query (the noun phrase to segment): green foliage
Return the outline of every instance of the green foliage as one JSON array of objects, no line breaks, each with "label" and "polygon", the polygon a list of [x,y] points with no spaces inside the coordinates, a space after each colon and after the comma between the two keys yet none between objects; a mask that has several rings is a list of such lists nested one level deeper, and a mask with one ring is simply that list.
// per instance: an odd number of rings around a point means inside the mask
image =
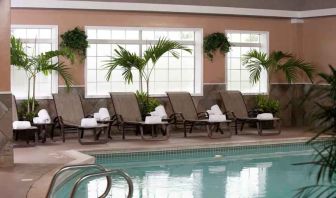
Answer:
[{"label": "green foliage", "polygon": [[[34,55],[29,56],[26,53],[22,42],[14,37],[11,37],[11,50],[10,48],[11,56],[11,64],[21,69],[25,70],[28,80],[28,99],[32,99],[32,104],[30,107],[30,103],[27,103],[27,113],[34,112],[35,108],[35,90],[36,78],[37,74],[42,72],[45,75],[51,74],[54,71],[58,72],[58,73],[64,80],[68,89],[72,84],[72,77],[67,66],[62,62],[58,61],[54,63],[52,60],[61,56],[65,57],[69,59],[73,62],[74,58],[72,51],[67,48],[63,48],[59,50],[45,52],[38,55],[32,54]],[[32,80],[32,97],[30,97],[31,90],[30,89],[30,83]],[[35,44],[34,53],[36,50],[36,42]]]},{"label": "green foliage", "polygon": [[139,104],[140,110],[143,118],[151,112],[155,110],[156,107],[160,105],[160,103],[157,99],[153,98],[150,98],[148,94],[145,92],[137,91],[136,94],[137,99]]},{"label": "green foliage", "polygon": [[258,50],[252,50],[243,56],[242,62],[250,72],[250,80],[253,84],[260,80],[260,75],[263,69],[267,70],[268,75],[268,79],[270,79],[270,73],[275,72],[282,72],[285,76],[288,83],[293,83],[297,79],[297,75],[300,70],[310,79],[311,83],[312,81],[314,71],[314,67],[309,63],[304,62],[302,59],[296,57],[291,54],[280,51],[274,51],[268,56],[266,53],[257,51]]},{"label": "green foliage", "polygon": [[87,49],[89,45],[87,40],[87,36],[84,30],[83,30],[78,27],[75,28],[66,32],[61,35],[62,41],[60,45],[63,48],[67,48],[78,54],[82,59],[80,60],[84,60],[86,57],[86,49]]},{"label": "green foliage", "polygon": [[213,60],[214,54],[218,49],[220,53],[224,55],[226,53],[230,51],[230,49],[231,45],[226,36],[224,33],[217,32],[206,36],[204,39],[203,44],[204,52],[211,61]]},{"label": "green foliage", "polygon": [[150,45],[148,49],[144,53],[143,57],[137,55],[128,51],[124,48],[118,45],[118,49],[115,49],[116,56],[114,57],[105,64],[105,69],[108,70],[106,78],[109,81],[111,77],[112,71],[118,67],[121,67],[123,71],[122,75],[127,83],[132,83],[134,74],[133,75],[134,69],[139,73],[140,81],[140,87],[141,85],[140,91],[143,92],[142,84],[142,80],[145,79],[147,90],[146,88],[147,95],[149,95],[148,91],[149,87],[149,80],[152,72],[157,62],[164,54],[169,53],[176,58],[179,58],[179,53],[174,50],[182,50],[191,53],[191,50],[185,47],[177,42],[168,40],[164,38],[160,38],[155,45]]},{"label": "green foliage", "polygon": [[299,164],[302,165],[313,165],[317,168],[316,179],[316,183],[312,185],[306,186],[299,189],[295,197],[299,198],[314,197],[335,197],[336,195],[336,129],[336,69],[329,64],[330,74],[322,73],[317,74],[328,84],[323,89],[310,96],[314,98],[317,109],[313,116],[314,120],[319,122],[319,126],[318,133],[308,142],[313,144],[313,140],[328,132],[329,137],[330,141],[324,143],[322,147],[314,148],[317,153],[314,160],[310,162],[304,163]]},{"label": "green foliage", "polygon": [[34,109],[36,110],[29,112],[27,108],[29,103],[31,107],[33,104],[33,100],[31,99],[27,100],[23,100],[20,104],[18,111],[18,115],[20,120],[32,121],[35,116],[36,118],[38,111],[37,113],[37,109],[39,108],[39,104],[35,99],[34,104]]},{"label": "green foliage", "polygon": [[257,108],[260,112],[267,113],[272,113],[273,115],[277,114],[280,110],[280,104],[278,100],[276,100],[272,99],[267,96],[262,95],[258,95],[256,99],[257,99]]}]

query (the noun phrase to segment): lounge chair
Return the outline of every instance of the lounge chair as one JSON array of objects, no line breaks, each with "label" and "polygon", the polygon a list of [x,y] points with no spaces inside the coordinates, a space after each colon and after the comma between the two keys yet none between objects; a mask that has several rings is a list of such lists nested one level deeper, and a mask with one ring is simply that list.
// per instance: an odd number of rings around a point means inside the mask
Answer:
[{"label": "lounge chair", "polygon": [[187,137],[187,130],[190,134],[194,126],[201,125],[206,126],[208,135],[208,137],[213,138],[212,130],[210,129],[215,125],[217,133],[219,130],[223,135],[224,133],[220,126],[222,123],[226,123],[231,137],[230,127],[229,126],[230,120],[219,122],[209,122],[209,116],[207,112],[197,112],[195,105],[189,92],[167,92],[168,97],[172,108],[173,112],[172,116],[177,124],[182,124],[184,129],[184,137]]},{"label": "lounge chair", "polygon": [[[31,127],[23,129],[13,129],[14,140],[18,140],[18,137],[22,134],[23,134],[28,137],[26,139],[27,144],[29,144],[29,134],[34,134],[34,141],[36,145],[38,141],[38,138],[39,128],[38,128],[35,126],[31,126]],[[16,121],[19,121],[18,117],[18,113],[16,99],[14,95],[12,97],[12,103],[13,109],[12,107],[13,118],[12,122]]]},{"label": "lounge chair", "polygon": [[[241,125],[240,131],[242,131],[244,127],[245,123],[255,123],[257,127],[258,134],[261,135],[267,135],[280,134],[281,132],[281,122],[280,118],[274,117],[273,119],[265,120],[259,119],[255,117],[249,117],[247,107],[242,94],[240,91],[220,91],[220,95],[222,99],[225,109],[228,112],[235,124],[235,133],[238,134],[238,124],[242,124]],[[277,124],[278,131],[277,129],[277,131],[273,133],[274,132],[263,133],[262,126],[263,122],[268,122],[270,121],[274,121],[272,122]]]},{"label": "lounge chair", "polygon": [[[61,133],[63,142],[65,142],[65,128],[71,128],[76,129],[79,136],[79,144],[88,144],[107,143],[108,139],[108,134],[106,128],[109,126],[105,124],[99,124],[94,127],[81,127],[81,120],[85,117],[80,96],[77,94],[69,93],[64,94],[53,94],[53,95],[59,126],[60,124]],[[94,141],[90,142],[86,141],[86,142],[82,141],[83,135],[86,130],[94,131]],[[102,140],[99,140],[99,137],[102,132],[106,134],[106,138]],[[98,134],[97,132],[98,129]]]},{"label": "lounge chair", "polygon": [[[135,93],[131,92],[111,92],[110,94],[115,114],[113,118],[117,121],[115,125],[121,128],[122,134],[122,138],[125,139],[125,130],[130,129],[140,130],[141,138],[144,140],[167,140],[169,137],[169,123],[166,121],[162,121],[158,123],[145,123],[142,118],[138,102]],[[153,138],[153,133],[157,126],[161,126],[164,131],[165,136],[162,138]],[[152,128],[152,139],[145,138],[144,133],[144,126],[148,126]]]}]

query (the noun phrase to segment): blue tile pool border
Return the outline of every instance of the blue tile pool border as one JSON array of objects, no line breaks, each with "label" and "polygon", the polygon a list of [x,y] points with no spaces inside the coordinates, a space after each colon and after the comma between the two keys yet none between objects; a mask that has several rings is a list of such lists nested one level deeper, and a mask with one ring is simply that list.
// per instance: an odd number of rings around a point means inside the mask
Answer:
[{"label": "blue tile pool border", "polygon": [[310,144],[307,144],[307,141],[289,142],[281,143],[256,144],[250,145],[236,145],[232,146],[214,145],[204,146],[200,147],[198,146],[175,148],[160,148],[160,150],[133,151],[107,151],[87,152],[87,154],[95,157],[97,163],[103,163],[124,162],[128,161],[129,162],[141,160],[164,160],[168,158],[182,159],[189,158],[197,158],[205,156],[213,156],[219,153],[227,155],[251,154],[283,152],[298,151],[313,150],[312,144],[317,146],[321,146],[331,141],[324,139],[319,139]]}]

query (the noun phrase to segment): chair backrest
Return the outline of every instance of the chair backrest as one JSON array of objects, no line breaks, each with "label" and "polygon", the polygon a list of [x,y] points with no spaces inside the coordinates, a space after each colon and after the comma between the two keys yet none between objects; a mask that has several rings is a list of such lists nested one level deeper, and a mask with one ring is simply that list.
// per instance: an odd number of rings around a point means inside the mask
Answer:
[{"label": "chair backrest", "polygon": [[182,113],[184,118],[188,120],[196,120],[198,119],[197,112],[196,108],[191,95],[189,92],[167,92],[168,97],[174,113]]},{"label": "chair backrest", "polygon": [[116,114],[122,117],[123,121],[128,122],[141,122],[142,118],[138,102],[135,93],[131,92],[111,92],[110,94],[113,106],[115,113]]},{"label": "chair backrest", "polygon": [[244,118],[248,117],[248,113],[245,101],[244,100],[242,93],[239,91],[220,91],[220,95],[222,99],[225,109],[228,112],[233,112],[236,117],[239,118]]},{"label": "chair backrest", "polygon": [[80,97],[78,94],[70,93],[66,93],[62,94],[53,94],[53,97],[55,105],[57,116],[62,117],[62,119],[64,124],[73,125],[80,125],[81,123],[81,119],[85,117]]}]

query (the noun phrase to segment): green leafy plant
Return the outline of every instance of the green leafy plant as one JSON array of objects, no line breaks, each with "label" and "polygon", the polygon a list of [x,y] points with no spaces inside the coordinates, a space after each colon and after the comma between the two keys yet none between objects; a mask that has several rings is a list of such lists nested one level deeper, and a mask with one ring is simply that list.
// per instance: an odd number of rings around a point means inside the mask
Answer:
[{"label": "green leafy plant", "polygon": [[179,58],[179,54],[176,50],[181,50],[186,51],[191,53],[191,50],[177,42],[168,40],[164,38],[160,38],[155,45],[150,45],[148,49],[144,52],[143,56],[139,56],[136,54],[130,52],[124,48],[119,45],[117,50],[115,48],[116,56],[114,57],[105,64],[105,67],[108,71],[106,76],[107,80],[110,80],[113,70],[117,68],[117,67],[121,67],[123,71],[122,75],[127,83],[133,83],[134,69],[139,73],[140,85],[140,92],[143,92],[144,90],[142,86],[142,81],[145,80],[146,86],[146,92],[149,97],[149,83],[150,77],[155,67],[157,62],[164,54],[169,53],[175,58]]},{"label": "green leafy plant", "polygon": [[[291,54],[280,51],[274,51],[269,55],[266,53],[255,50],[252,50],[243,56],[242,62],[250,72],[250,81],[253,83],[257,83],[260,79],[261,72],[266,69],[268,77],[268,84],[270,85],[271,74],[274,72],[282,72],[285,76],[288,83],[293,83],[297,78],[298,71],[301,71],[312,81],[314,71],[314,67],[309,63],[304,62],[304,60],[297,58]],[[268,93],[270,93],[270,86],[268,86]]]},{"label": "green leafy plant", "polygon": [[156,107],[160,105],[160,103],[157,99],[153,98],[150,98],[146,92],[137,91],[136,94],[137,99],[139,104],[140,110],[143,118],[151,112],[155,110]]},{"label": "green leafy plant", "polygon": [[256,99],[257,99],[257,105],[256,107],[259,112],[264,113],[272,113],[273,115],[277,114],[280,110],[280,104],[278,100],[275,100],[263,95],[258,95]]},{"label": "green leafy plant", "polygon": [[204,39],[203,44],[204,52],[211,61],[213,61],[214,55],[215,52],[218,51],[222,54],[224,55],[226,53],[230,51],[230,49],[231,45],[226,36],[224,33],[217,32],[206,36]]},{"label": "green leafy plant", "polygon": [[[67,48],[63,48],[62,50],[50,51],[42,53],[37,55],[35,54],[36,48],[36,42],[35,47],[31,56],[26,53],[22,42],[14,37],[11,37],[11,50],[10,48],[11,56],[11,64],[20,69],[24,70],[28,79],[28,95],[27,93],[28,99],[32,99],[32,103],[27,102],[27,112],[28,114],[35,111],[35,94],[36,80],[37,74],[42,73],[45,75],[49,75],[53,72],[57,72],[64,80],[64,81],[68,89],[72,84],[72,77],[69,72],[69,68],[62,62],[57,62],[55,63],[51,60],[60,56],[68,58],[72,61],[74,60],[74,56],[72,52]],[[32,83],[32,91],[31,88],[31,81]]]},{"label": "green leafy plant", "polygon": [[[315,158],[312,162],[301,163],[298,165],[312,165],[317,168],[316,176],[316,180],[315,184],[303,187],[299,189],[295,197],[299,198],[318,197],[335,197],[336,193],[336,135],[335,131],[336,125],[336,69],[329,64],[330,74],[322,73],[317,74],[328,84],[321,90],[317,92],[316,91],[317,95],[313,95],[318,110],[314,113],[314,120],[319,122],[319,128],[317,131],[318,133],[308,142],[313,144],[313,141],[322,135],[328,133],[329,137],[329,141],[328,141],[320,147],[314,147],[316,154]],[[326,104],[321,103],[322,99]]]},{"label": "green leafy plant", "polygon": [[60,45],[63,48],[68,48],[70,49],[81,57],[81,61],[85,59],[86,57],[86,51],[89,45],[87,40],[87,36],[84,30],[83,30],[78,27],[75,28],[66,32],[61,35],[62,41]]},{"label": "green leafy plant", "polygon": [[[26,99],[28,100],[23,100],[20,104],[18,112],[19,119],[22,120],[32,121],[34,117],[36,117],[38,112],[37,111],[38,107],[39,109],[39,103],[35,99],[34,104],[32,99]],[[34,105],[34,111],[28,111],[27,107]],[[28,104],[29,102],[29,106]]]}]

